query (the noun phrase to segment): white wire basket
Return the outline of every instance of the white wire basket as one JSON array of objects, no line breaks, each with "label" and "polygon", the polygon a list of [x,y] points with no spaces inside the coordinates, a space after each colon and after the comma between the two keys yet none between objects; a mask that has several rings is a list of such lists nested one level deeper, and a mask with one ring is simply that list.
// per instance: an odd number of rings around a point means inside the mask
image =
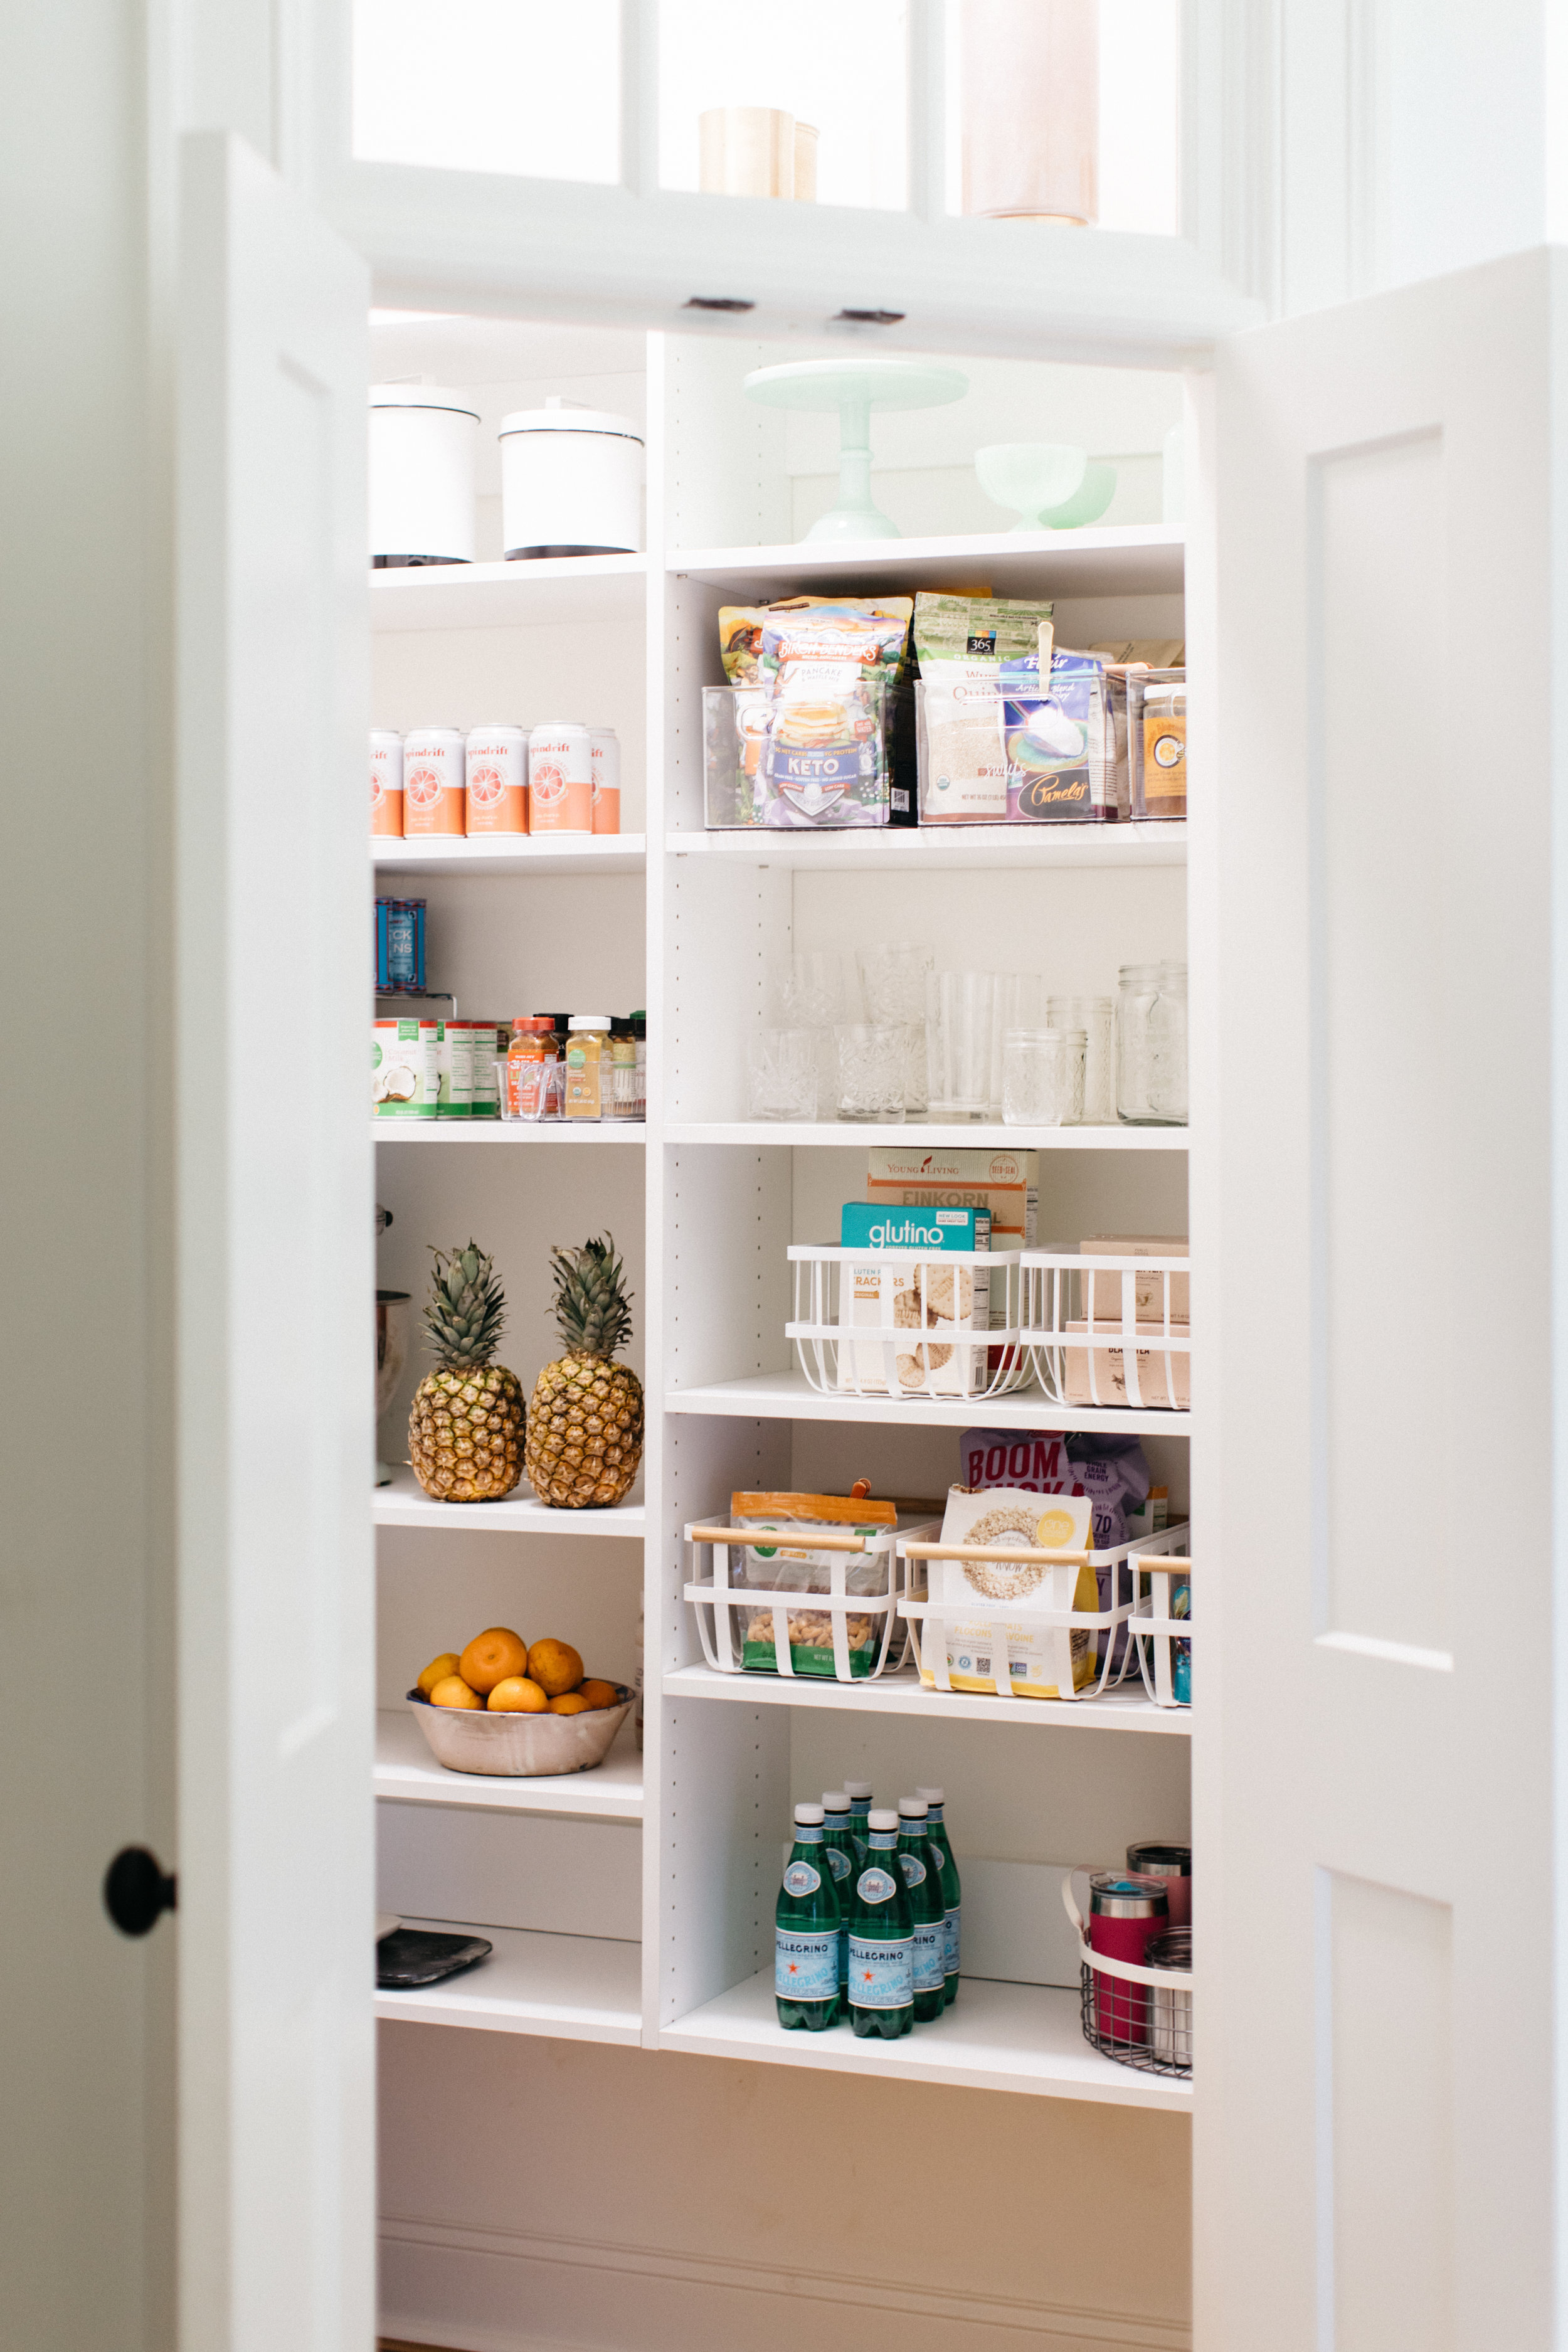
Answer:
[{"label": "white wire basket", "polygon": [[[916,1665],[936,1688],[963,1700],[973,1695],[954,1689],[948,1655],[948,1624],[985,1622],[989,1649],[972,1653],[971,1673],[994,1683],[997,1697],[1016,1696],[1008,1634],[1016,1627],[1048,1633],[1042,1679],[1054,1685],[1060,1701],[1089,1702],[1119,1687],[1143,1666],[1138,1638],[1145,1621],[1153,1629],[1152,1585],[1177,1580],[1148,1564],[1173,1549],[1189,1530],[1186,1523],[1102,1550],[1054,1552],[1021,1544],[972,1545],[941,1542],[939,1531],[912,1530],[898,1538],[897,1549],[904,1565],[898,1612],[908,1621]],[[930,1597],[931,1564],[946,1559],[991,1563],[1037,1577],[1037,1595],[1001,1598],[992,1611],[973,1593],[948,1600]],[[1083,1567],[1110,1570],[1110,1607],[1085,1612],[1072,1606],[1079,1570]],[[1073,1658],[1075,1637],[1096,1661],[1093,1677],[1074,1688]],[[1156,1696],[1149,1677],[1153,1666],[1143,1674],[1149,1696]]]},{"label": "white wire basket", "polygon": [[1091,1949],[1086,1919],[1075,1894],[1074,1880],[1091,1875],[1085,1865],[1063,1875],[1062,1902],[1079,1939],[1080,1968],[1080,2016],[1084,2038],[1102,2054],[1143,2072],[1182,2078],[1191,2077],[1194,1977],[1192,1969],[1150,1968]]},{"label": "white wire basket", "polygon": [[[759,1588],[733,1579],[733,1553],[758,1545],[761,1530],[732,1527],[722,1516],[687,1527],[684,1534],[692,1552],[692,1580],[684,1586],[684,1598],[693,1608],[708,1665],[725,1674],[772,1670],[784,1678],[805,1678],[792,1654],[797,1648],[818,1653],[832,1664],[832,1678],[844,1684],[874,1678],[903,1663],[910,1637],[898,1613],[904,1571],[897,1549],[899,1531],[892,1527],[869,1534],[781,1528],[773,1540],[779,1547],[832,1553],[828,1591]],[[847,1590],[851,1559],[879,1558],[884,1560],[883,1591],[857,1594]],[[746,1636],[760,1618],[767,1628],[761,1648],[772,1647],[772,1667],[745,1664]],[[703,1548],[711,1552],[710,1574],[705,1580],[696,1572]],[[908,1530],[915,1536],[938,1530],[941,1522],[930,1521]],[[856,1671],[855,1656],[869,1660]]]},{"label": "white wire basket", "polygon": [[984,1400],[1022,1388],[1032,1374],[1022,1319],[1022,1280],[1019,1252],[936,1252],[795,1244],[787,1250],[793,1271],[793,1314],[785,1328],[809,1386],[823,1394]]},{"label": "white wire basket", "polygon": [[1163,1707],[1186,1706],[1191,1705],[1192,1627],[1190,1597],[1191,1557],[1174,1553],[1152,1562],[1146,1557],[1138,1562],[1136,1571],[1139,1586],[1148,1583],[1147,1595],[1139,1591],[1133,1629],[1140,1668],[1148,1697]]},{"label": "white wire basket", "polygon": [[1051,1400],[1064,1405],[1184,1411],[1190,1410],[1190,1327],[1186,1309],[1190,1261],[1186,1256],[1121,1257],[1028,1250],[1020,1254],[1023,1318],[1034,1375]]}]

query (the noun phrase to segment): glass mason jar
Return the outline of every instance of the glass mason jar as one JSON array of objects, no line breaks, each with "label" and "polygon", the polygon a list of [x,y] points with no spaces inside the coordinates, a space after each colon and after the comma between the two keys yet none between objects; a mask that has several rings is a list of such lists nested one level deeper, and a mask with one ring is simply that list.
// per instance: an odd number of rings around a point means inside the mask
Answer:
[{"label": "glass mason jar", "polygon": [[1084,1031],[1086,1041],[1085,1088],[1081,1124],[1116,1124],[1115,1001],[1110,997],[1049,997],[1046,1001],[1045,1019],[1047,1027]]},{"label": "glass mason jar", "polygon": [[1008,1126],[1051,1127],[1081,1123],[1083,1115],[1086,1038],[1083,1030],[1050,1029],[1010,1029],[1005,1036],[1003,1055],[1003,1120]]},{"label": "glass mason jar", "polygon": [[1143,1125],[1185,1125],[1187,1120],[1187,1039],[1186,965],[1169,961],[1120,969],[1117,1018],[1117,1111],[1122,1123]]}]

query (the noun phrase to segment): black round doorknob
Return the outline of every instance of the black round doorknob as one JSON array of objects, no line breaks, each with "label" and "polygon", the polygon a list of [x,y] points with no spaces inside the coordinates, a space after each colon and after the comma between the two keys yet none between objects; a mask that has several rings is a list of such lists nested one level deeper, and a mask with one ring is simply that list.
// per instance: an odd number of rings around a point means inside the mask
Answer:
[{"label": "black round doorknob", "polygon": [[163,1911],[176,1908],[177,1892],[175,1877],[164,1874],[155,1856],[143,1847],[126,1847],[114,1859],[106,1874],[103,1890],[105,1905],[112,1922],[127,1936],[141,1937],[149,1932]]}]

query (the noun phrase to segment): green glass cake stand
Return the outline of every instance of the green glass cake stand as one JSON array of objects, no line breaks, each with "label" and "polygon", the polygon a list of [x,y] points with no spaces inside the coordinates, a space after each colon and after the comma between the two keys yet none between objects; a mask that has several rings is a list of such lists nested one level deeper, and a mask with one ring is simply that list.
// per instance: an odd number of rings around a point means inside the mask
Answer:
[{"label": "green glass cake stand", "polygon": [[969,379],[957,369],[889,356],[846,361],[829,359],[788,362],[754,371],[743,380],[747,396],[767,404],[816,411],[837,410],[841,420],[838,502],[804,534],[806,541],[843,541],[901,536],[896,525],[874,504],[870,490],[870,414],[873,408],[918,408],[948,404],[964,395]]}]

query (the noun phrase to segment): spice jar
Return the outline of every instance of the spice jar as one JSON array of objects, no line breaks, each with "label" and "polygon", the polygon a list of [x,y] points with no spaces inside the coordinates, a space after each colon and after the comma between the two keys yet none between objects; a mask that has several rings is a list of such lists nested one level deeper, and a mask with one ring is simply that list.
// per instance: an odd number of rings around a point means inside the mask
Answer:
[{"label": "spice jar", "polygon": [[578,1014],[569,1017],[565,1072],[565,1118],[596,1121],[605,1117],[605,1080],[610,1057],[606,1049],[613,1024],[609,1016]]},{"label": "spice jar", "polygon": [[637,1090],[636,1095],[636,1118],[646,1122],[647,1099],[647,1057],[646,1013],[639,1009],[629,1017],[636,1045]]},{"label": "spice jar", "polygon": [[507,1066],[506,1093],[506,1116],[510,1118],[539,1119],[549,1115],[552,1078],[560,1062],[552,1015],[521,1017],[514,1021]]},{"label": "spice jar", "polygon": [[620,1119],[635,1119],[638,1115],[637,1105],[637,1042],[630,1019],[613,1019],[610,1031],[608,1082],[605,1089],[604,1117]]}]

